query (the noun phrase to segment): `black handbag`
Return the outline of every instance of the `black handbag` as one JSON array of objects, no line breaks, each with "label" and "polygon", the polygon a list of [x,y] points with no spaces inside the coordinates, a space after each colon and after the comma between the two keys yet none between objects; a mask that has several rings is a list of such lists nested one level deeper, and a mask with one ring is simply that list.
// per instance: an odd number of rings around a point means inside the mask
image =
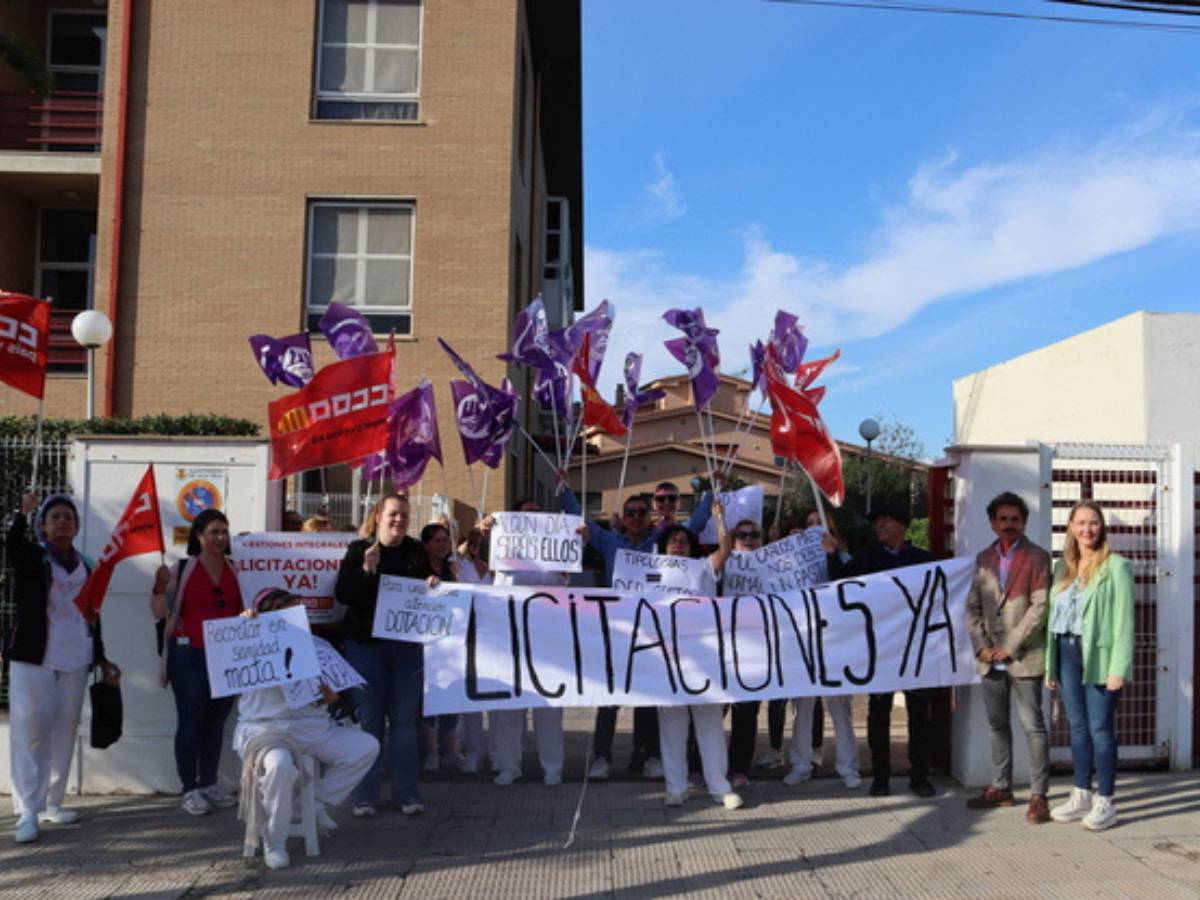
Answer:
[{"label": "black handbag", "polygon": [[115,743],[122,736],[123,716],[123,708],[120,687],[104,680],[100,673],[103,667],[98,666],[95,670],[95,678],[89,688],[91,707],[91,725],[90,746],[97,749],[105,749]]}]

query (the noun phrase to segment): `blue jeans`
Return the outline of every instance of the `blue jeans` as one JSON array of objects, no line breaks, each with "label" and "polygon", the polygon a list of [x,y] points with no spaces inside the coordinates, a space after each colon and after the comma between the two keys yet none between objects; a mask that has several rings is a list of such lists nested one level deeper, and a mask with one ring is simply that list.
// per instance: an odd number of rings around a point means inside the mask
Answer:
[{"label": "blue jeans", "polygon": [[1109,691],[1104,684],[1083,684],[1082,648],[1078,639],[1065,635],[1056,635],[1059,666],[1057,681],[1069,724],[1075,788],[1090,790],[1093,761],[1095,765],[1098,795],[1112,797],[1114,792],[1117,751],[1115,732],[1115,712],[1121,691]]},{"label": "blue jeans", "polygon": [[177,708],[177,725],[174,746],[177,769],[184,793],[200,787],[215,785],[223,741],[225,723],[236,698],[228,697],[215,699],[211,697],[204,650],[190,645],[179,645],[173,637],[167,644],[167,672]]},{"label": "blue jeans", "polygon": [[[423,648],[421,644],[399,641],[382,640],[369,644],[345,641],[345,658],[368,683],[355,692],[363,729],[374,736],[383,744],[386,717],[391,770],[392,800],[396,803],[420,799],[418,780],[420,769],[419,731],[423,682]],[[379,802],[384,763],[382,752],[354,791],[354,804],[375,804]]]}]

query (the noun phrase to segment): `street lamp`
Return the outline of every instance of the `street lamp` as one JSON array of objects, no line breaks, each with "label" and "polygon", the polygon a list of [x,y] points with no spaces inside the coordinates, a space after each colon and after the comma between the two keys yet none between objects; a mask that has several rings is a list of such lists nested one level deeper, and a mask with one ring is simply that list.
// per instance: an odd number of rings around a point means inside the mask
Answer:
[{"label": "street lamp", "polygon": [[87,310],[80,313],[72,319],[71,332],[74,340],[88,351],[87,418],[91,421],[95,416],[95,351],[111,339],[113,330],[112,323],[105,314],[96,310]]},{"label": "street lamp", "polygon": [[865,508],[866,514],[869,518],[872,508],[872,495],[871,444],[879,435],[881,431],[879,423],[874,418],[865,418],[859,425],[859,434],[866,442],[867,447],[866,462],[866,495]]}]

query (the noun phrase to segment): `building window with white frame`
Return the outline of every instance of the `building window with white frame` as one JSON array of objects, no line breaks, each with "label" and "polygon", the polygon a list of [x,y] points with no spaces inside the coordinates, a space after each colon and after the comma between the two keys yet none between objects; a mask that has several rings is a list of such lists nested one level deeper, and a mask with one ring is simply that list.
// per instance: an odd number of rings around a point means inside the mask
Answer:
[{"label": "building window with white frame", "polygon": [[314,113],[316,119],[364,120],[417,120],[419,111],[420,51],[422,0],[319,0]]},{"label": "building window with white frame", "polygon": [[313,331],[332,301],[353,307],[367,317],[376,333],[385,334],[394,329],[399,336],[412,334],[412,255],[415,208],[412,202],[315,200],[310,202],[308,212],[308,253],[306,303],[308,328]]}]

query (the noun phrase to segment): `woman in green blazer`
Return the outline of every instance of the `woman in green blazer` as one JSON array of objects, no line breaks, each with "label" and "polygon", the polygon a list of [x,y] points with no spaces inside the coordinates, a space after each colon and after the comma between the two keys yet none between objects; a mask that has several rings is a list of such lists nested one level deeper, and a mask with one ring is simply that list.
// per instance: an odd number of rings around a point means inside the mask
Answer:
[{"label": "woman in green blazer", "polygon": [[[1084,500],[1073,507],[1069,519],[1063,557],[1055,566],[1048,619],[1046,676],[1049,687],[1060,691],[1070,728],[1074,786],[1067,802],[1050,813],[1055,822],[1079,821],[1090,830],[1102,830],[1117,823],[1113,798],[1117,752],[1114,719],[1120,692],[1132,675],[1134,632],[1133,575],[1129,560],[1108,551],[1105,520],[1099,504]],[[1097,776],[1097,789],[1093,796],[1091,787],[1093,761]]]}]

